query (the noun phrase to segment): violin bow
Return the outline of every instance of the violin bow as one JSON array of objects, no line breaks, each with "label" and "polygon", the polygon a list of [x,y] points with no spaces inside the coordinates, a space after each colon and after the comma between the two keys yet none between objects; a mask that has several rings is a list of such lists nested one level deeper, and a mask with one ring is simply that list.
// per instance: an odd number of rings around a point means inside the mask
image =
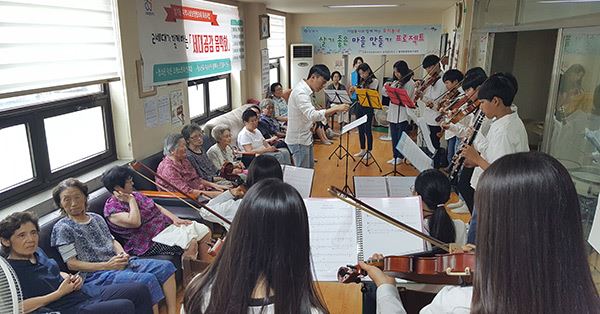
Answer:
[{"label": "violin bow", "polygon": [[415,229],[410,226],[399,221],[363,202],[344,192],[336,187],[331,186],[328,190],[333,196],[349,204],[382,220],[392,225],[416,236],[450,253],[449,245],[434,238]]},{"label": "violin bow", "polygon": [[[184,192],[173,184],[167,180],[163,178],[147,166],[140,162],[134,161],[128,164],[131,169],[137,174],[146,180],[154,184],[161,189],[175,197],[190,207],[198,211],[201,211],[197,206],[201,207],[209,212],[227,224],[231,226],[231,221],[230,221],[214,210],[207,206],[199,202],[193,197],[187,193]],[[188,201],[180,197],[176,194],[169,190],[164,187],[140,172],[136,167],[141,167],[153,174],[157,178],[167,183],[171,187],[181,194],[185,196],[191,200],[196,206],[193,205]]]}]

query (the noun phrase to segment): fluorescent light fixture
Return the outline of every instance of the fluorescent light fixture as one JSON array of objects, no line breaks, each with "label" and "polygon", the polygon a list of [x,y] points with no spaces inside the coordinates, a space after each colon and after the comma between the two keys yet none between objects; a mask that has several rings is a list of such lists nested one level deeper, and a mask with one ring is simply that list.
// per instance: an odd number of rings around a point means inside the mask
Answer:
[{"label": "fluorescent light fixture", "polygon": [[541,0],[537,2],[540,3],[545,4],[564,3],[587,3],[600,2],[600,0]]},{"label": "fluorescent light fixture", "polygon": [[341,8],[381,8],[392,7],[396,7],[399,5],[397,4],[350,4],[348,5],[326,5],[324,6],[332,9]]}]

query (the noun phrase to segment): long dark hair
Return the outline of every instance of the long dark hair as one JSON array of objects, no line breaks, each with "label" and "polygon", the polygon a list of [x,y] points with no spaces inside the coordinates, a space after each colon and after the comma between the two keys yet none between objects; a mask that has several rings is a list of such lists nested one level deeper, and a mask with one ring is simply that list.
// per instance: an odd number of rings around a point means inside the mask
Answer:
[{"label": "long dark hair", "polygon": [[395,63],[394,64],[393,66],[396,71],[400,73],[402,79],[400,80],[401,79],[395,77],[396,80],[399,80],[403,87],[408,81],[410,81],[411,80],[414,74],[412,70],[409,68],[407,63],[403,60],[400,60]]},{"label": "long dark hair", "polygon": [[364,88],[368,88],[368,86],[374,81],[372,80],[376,78],[374,73],[371,68],[367,63],[363,63],[359,65],[357,69],[357,74],[359,70],[360,71],[367,72],[369,73],[369,75],[365,81],[361,76],[360,78],[360,72],[359,75],[359,81],[357,85],[361,86]]},{"label": "long dark hair", "polygon": [[414,187],[417,194],[420,195],[422,200],[433,213],[428,222],[428,228],[431,236],[445,243],[453,243],[456,239],[456,233],[453,221],[446,211],[444,204],[449,200],[451,192],[451,185],[449,179],[437,169],[429,169],[420,173],[416,178]]},{"label": "long dark hair", "polygon": [[[184,308],[187,313],[248,313],[249,302],[254,289],[259,281],[264,280],[265,289],[264,293],[268,296],[270,291],[274,292],[273,301],[276,313],[310,313],[312,308],[328,313],[312,281],[308,218],[306,209],[302,198],[294,188],[278,179],[264,179],[250,188],[240,205],[222,250],[203,275],[196,277],[186,289],[184,299]],[[210,299],[203,296],[210,290]]]},{"label": "long dark hair", "polygon": [[551,156],[536,151],[507,155],[494,162],[483,174],[478,184],[475,199],[475,206],[478,211],[477,247],[476,251],[477,269],[475,275],[471,313],[600,313],[600,299],[593,283],[585,254],[579,203],[574,185],[565,167]]},{"label": "long dark hair", "polygon": [[259,155],[253,159],[251,163],[248,168],[248,176],[245,184],[247,188],[251,188],[255,184],[260,181],[267,178],[277,178],[283,181],[283,172],[280,164],[276,158],[272,156],[268,155]]}]

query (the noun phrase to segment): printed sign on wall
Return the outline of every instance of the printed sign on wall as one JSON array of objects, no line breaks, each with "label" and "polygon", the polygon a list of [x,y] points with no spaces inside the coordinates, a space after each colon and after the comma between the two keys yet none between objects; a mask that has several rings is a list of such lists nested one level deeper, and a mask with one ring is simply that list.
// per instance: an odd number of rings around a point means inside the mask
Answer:
[{"label": "printed sign on wall", "polygon": [[438,53],[441,30],[441,25],[417,25],[401,26],[398,25],[394,26],[354,27],[303,27],[302,31],[303,39],[303,43],[313,44],[315,48],[315,53],[325,54],[421,54]]},{"label": "printed sign on wall", "polygon": [[143,80],[145,86],[157,85],[223,74],[242,69],[244,51],[243,24],[240,19],[237,7],[218,4],[204,1],[184,0],[175,1],[163,0],[137,0],[137,7],[140,48],[144,63]]}]

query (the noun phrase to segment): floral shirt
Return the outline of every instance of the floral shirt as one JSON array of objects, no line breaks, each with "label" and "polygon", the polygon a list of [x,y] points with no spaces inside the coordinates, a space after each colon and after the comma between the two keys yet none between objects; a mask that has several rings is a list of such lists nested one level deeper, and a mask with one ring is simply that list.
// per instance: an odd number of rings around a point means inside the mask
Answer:
[{"label": "floral shirt", "polygon": [[[125,239],[124,250],[128,253],[134,255],[143,255],[152,245],[152,239],[163,230],[172,223],[171,219],[164,215],[156,205],[153,200],[138,192],[133,192],[132,194],[139,208],[141,220],[141,225],[137,228],[127,228],[116,225],[108,220],[109,228],[116,234]],[[127,213],[130,211],[129,204],[118,200],[115,196],[111,196],[106,202],[104,208],[104,216],[107,218],[114,214],[123,213]]]},{"label": "floral shirt", "polygon": [[275,116],[280,117],[287,117],[288,113],[288,107],[287,103],[284,98],[273,97],[271,98],[274,104],[275,114]]},{"label": "floral shirt", "polygon": [[180,161],[175,161],[170,158],[165,156],[157,168],[157,174],[163,179],[156,177],[156,181],[158,190],[164,190],[161,186],[169,191],[178,192],[162,179],[166,180],[184,192],[189,194],[193,190],[207,190],[207,188],[203,185],[200,177],[188,159],[184,159]]}]

